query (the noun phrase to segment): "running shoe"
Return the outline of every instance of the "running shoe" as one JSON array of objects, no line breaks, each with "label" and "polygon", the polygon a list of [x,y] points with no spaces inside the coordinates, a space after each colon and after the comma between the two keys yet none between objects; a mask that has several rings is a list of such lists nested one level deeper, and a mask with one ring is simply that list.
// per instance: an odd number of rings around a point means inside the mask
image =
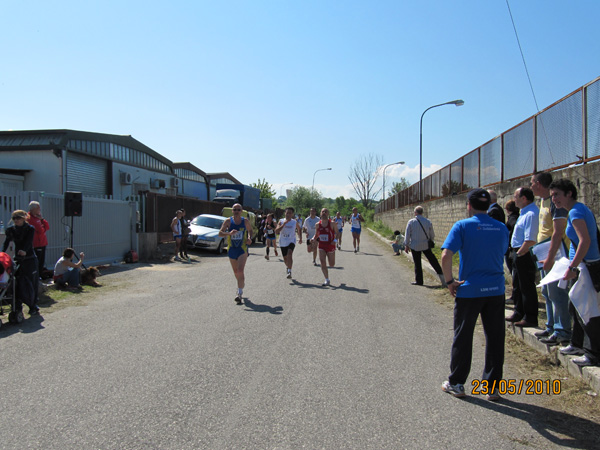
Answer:
[{"label": "running shoe", "polygon": [[458,384],[452,385],[449,381],[445,381],[442,385],[442,390],[458,398],[462,398],[466,396],[463,384]]},{"label": "running shoe", "polygon": [[179,256],[175,256],[174,260],[177,261],[181,261],[181,258]]},{"label": "running shoe", "polygon": [[313,265],[315,266],[319,266],[318,265],[316,261],[313,261]]},{"label": "running shoe", "polygon": [[355,247],[354,252],[355,253],[357,253],[357,249]]},{"label": "running shoe", "polygon": [[264,256],[266,260],[269,260],[269,255],[266,255]]},{"label": "running shoe", "polygon": [[356,251],[359,252],[360,250],[359,246],[357,246]]},{"label": "running shoe", "polygon": [[501,397],[499,393],[497,388],[487,395],[487,399],[488,401],[497,402],[501,400]]},{"label": "running shoe", "polygon": [[236,294],[235,301],[237,305],[241,305],[242,303],[242,297],[239,293],[237,296]]},{"label": "running shoe", "polygon": [[330,286],[330,281],[331,280],[327,279],[322,283],[322,286]]},{"label": "running shoe", "polygon": [[586,355],[584,355],[577,358],[575,358],[571,361],[581,367],[588,366],[594,366],[598,365],[598,362],[593,360]]},{"label": "running shoe", "polygon": [[571,344],[567,345],[569,346],[559,348],[559,352],[564,355],[582,355],[584,354],[583,349],[576,347]]}]

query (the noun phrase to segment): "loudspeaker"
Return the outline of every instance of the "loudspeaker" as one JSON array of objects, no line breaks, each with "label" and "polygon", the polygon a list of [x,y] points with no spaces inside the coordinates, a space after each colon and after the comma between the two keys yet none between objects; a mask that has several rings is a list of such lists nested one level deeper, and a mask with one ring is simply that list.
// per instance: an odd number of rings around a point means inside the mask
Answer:
[{"label": "loudspeaker", "polygon": [[67,191],[64,195],[64,216],[82,216],[82,192],[73,192]]}]

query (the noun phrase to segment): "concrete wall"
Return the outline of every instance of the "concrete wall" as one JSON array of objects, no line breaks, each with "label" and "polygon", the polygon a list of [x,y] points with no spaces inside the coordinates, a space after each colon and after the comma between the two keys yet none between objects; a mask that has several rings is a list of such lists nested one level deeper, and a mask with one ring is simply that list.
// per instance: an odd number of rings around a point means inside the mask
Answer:
[{"label": "concrete wall", "polygon": [[[424,216],[430,219],[434,226],[436,237],[436,244],[441,245],[454,223],[467,217],[466,198],[467,193],[426,202],[422,204],[424,208]],[[578,200],[592,209],[598,219],[600,219],[600,192],[599,188],[600,176],[600,163],[591,163],[557,171],[552,173],[554,179],[568,178],[575,184],[578,190]],[[414,215],[414,204],[406,207],[377,214],[374,219],[380,220],[393,230],[399,229],[403,234],[407,223]],[[496,191],[498,195],[498,203],[503,206],[508,201],[512,199],[516,189],[523,186],[529,187],[531,176],[488,187]]]}]

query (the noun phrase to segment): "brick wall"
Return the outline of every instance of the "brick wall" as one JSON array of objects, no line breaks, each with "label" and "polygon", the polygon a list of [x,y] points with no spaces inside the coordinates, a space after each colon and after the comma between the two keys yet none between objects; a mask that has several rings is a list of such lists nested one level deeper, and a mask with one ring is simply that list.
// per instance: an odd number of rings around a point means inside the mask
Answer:
[{"label": "brick wall", "polygon": [[[467,217],[466,198],[466,193],[461,194],[422,203],[424,215],[432,221],[436,235],[436,245],[441,245],[454,223]],[[600,220],[600,192],[599,188],[600,176],[600,164],[592,163],[556,171],[552,173],[554,179],[568,178],[575,184],[578,190],[578,200],[592,209],[596,216]],[[399,230],[404,234],[407,222],[414,217],[414,209],[415,205],[380,213],[375,215],[375,220],[380,220],[393,230]],[[524,186],[529,187],[531,176],[495,185],[488,188],[495,190],[498,196],[498,203],[503,206],[507,201],[512,199],[515,189]]]}]

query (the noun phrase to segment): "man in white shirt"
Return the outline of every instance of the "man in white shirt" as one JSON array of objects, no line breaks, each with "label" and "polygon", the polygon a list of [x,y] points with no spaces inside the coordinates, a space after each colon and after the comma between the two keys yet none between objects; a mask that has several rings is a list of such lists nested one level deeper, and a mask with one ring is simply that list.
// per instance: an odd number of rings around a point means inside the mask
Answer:
[{"label": "man in white shirt", "polygon": [[318,265],[316,261],[318,247],[315,241],[313,244],[313,240],[316,230],[316,226],[320,220],[320,218],[316,216],[316,208],[310,208],[310,215],[305,219],[302,227],[307,236],[307,252],[312,253],[313,263],[314,267]]}]

